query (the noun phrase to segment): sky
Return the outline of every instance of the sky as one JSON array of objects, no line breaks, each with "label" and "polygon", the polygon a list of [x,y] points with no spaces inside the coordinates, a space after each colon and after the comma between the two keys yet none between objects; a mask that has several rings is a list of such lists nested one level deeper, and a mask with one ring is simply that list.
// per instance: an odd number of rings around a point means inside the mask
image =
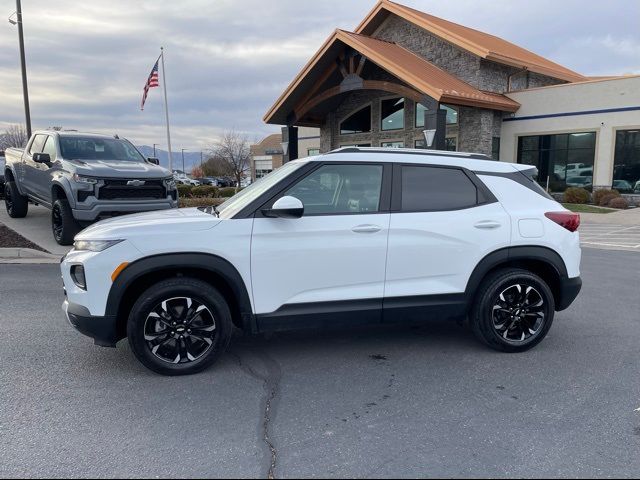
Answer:
[{"label": "sky", "polygon": [[[244,133],[252,141],[279,129],[263,123],[262,116],[336,27],[352,31],[374,5],[374,0],[108,0],[73,1],[69,0],[22,0],[32,122],[34,129],[53,126],[104,133],[118,133],[139,145],[156,143],[167,149],[161,88],[151,90],[144,113],[140,109],[142,89],[160,50],[164,45],[173,151],[185,148],[194,151],[208,148],[223,131],[232,128]],[[590,75],[640,74],[640,1],[636,0],[405,0],[400,2],[446,19],[502,37],[583,74]],[[17,34],[17,28],[4,19],[16,10],[14,0],[0,0],[0,131],[8,124],[22,123],[24,117]]]}]

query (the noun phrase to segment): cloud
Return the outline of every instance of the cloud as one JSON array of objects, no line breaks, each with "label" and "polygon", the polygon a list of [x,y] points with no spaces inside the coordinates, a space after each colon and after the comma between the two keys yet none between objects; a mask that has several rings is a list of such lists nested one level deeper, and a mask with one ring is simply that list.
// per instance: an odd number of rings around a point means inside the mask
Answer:
[{"label": "cloud", "polygon": [[[174,149],[189,148],[194,150],[211,143],[222,130],[233,127],[254,137],[276,131],[278,127],[263,125],[262,116],[334,28],[353,29],[374,4],[374,0],[276,0],[269,2],[262,0],[144,0],[137,2],[122,0],[79,2],[72,0],[31,0],[23,4],[30,91],[34,128],[55,125],[107,133],[118,132],[140,144],[165,143],[161,88],[151,91],[144,113],[139,110],[142,88],[162,44],[166,47],[167,77]],[[619,74],[640,71],[638,19],[640,15],[640,3],[635,0],[609,0],[600,4],[575,0],[540,0],[533,2],[511,0],[438,2],[423,0],[405,0],[409,6],[503,37],[584,74]],[[22,122],[23,110],[16,28],[0,21],[0,97],[0,123]]]}]

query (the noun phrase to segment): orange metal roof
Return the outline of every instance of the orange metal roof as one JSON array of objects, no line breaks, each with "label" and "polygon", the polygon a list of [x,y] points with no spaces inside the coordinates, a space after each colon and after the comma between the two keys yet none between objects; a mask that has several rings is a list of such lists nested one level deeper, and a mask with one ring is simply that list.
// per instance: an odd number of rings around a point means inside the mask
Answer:
[{"label": "orange metal roof", "polygon": [[305,94],[305,80],[317,74],[319,62],[332,63],[336,57],[329,59],[323,57],[334,54],[336,45],[341,44],[349,46],[357,51],[369,60],[420,92],[444,103],[472,106],[514,112],[520,107],[519,103],[501,94],[481,91],[441,69],[410,51],[396,44],[337,29],[327,40],[320,49],[302,70],[267,113],[263,119],[268,123],[276,117],[283,118],[283,109],[291,111],[294,103]]},{"label": "orange metal roof", "polygon": [[586,80],[584,76],[514,44],[495,36],[445,20],[388,0],[380,0],[379,2],[358,27],[356,33],[371,35],[389,13],[395,14],[445,40],[461,48],[488,60],[521,68],[570,82]]},{"label": "orange metal roof", "polygon": [[469,105],[515,112],[521,105],[503,95],[481,91],[436,66],[408,50],[396,44],[345,31],[338,31],[338,38],[360,52],[372,61],[410,85],[438,101],[460,105]]}]

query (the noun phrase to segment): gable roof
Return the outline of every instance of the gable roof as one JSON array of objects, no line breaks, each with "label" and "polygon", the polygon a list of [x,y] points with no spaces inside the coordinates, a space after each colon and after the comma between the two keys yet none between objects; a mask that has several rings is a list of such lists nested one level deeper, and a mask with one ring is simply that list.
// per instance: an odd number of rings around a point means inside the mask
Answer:
[{"label": "gable roof", "polygon": [[352,48],[378,66],[412,87],[419,92],[429,96],[440,102],[479,107],[514,112],[519,108],[520,104],[503,95],[489,92],[483,92],[441,69],[419,56],[396,44],[341,30],[336,30],[316,53],[266,114],[263,120],[268,123],[285,124],[288,115],[312,85],[320,79],[324,70],[329,66],[335,65],[336,54],[347,46]]},{"label": "gable roof", "polygon": [[406,6],[387,0],[380,0],[354,32],[371,36],[390,14],[394,14],[450,43],[462,49],[488,60],[520,68],[570,82],[586,80],[584,76],[534,53],[498,37],[433,16]]}]

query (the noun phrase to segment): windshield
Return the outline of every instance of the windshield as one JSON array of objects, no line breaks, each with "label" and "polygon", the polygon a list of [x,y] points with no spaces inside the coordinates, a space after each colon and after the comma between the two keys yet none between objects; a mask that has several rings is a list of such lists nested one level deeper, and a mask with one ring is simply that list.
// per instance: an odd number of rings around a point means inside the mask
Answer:
[{"label": "windshield", "polygon": [[302,162],[288,163],[255,182],[219,206],[218,209],[221,218],[230,218],[232,217],[276,184],[299,168],[305,164]]},{"label": "windshield", "polygon": [[59,140],[61,153],[63,158],[71,160],[93,161],[104,160],[134,162],[145,162],[144,158],[132,144],[126,140],[122,139],[100,137],[82,136],[71,136],[67,137],[61,136]]}]

